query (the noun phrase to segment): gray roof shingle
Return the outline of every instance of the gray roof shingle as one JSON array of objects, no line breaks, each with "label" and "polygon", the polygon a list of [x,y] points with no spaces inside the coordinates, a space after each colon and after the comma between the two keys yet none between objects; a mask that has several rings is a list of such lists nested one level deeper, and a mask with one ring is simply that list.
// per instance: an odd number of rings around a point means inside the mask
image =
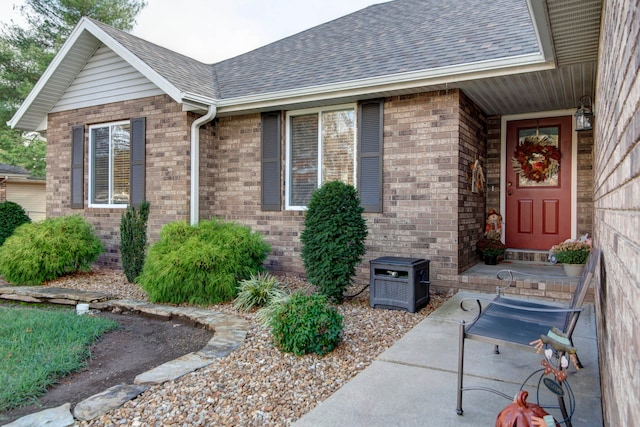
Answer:
[{"label": "gray roof shingle", "polygon": [[214,65],[218,79],[221,98],[230,98],[410,72],[538,53],[539,47],[525,0],[398,0],[371,6],[343,17]]},{"label": "gray roof shingle", "polygon": [[220,98],[215,88],[213,75],[214,71],[212,66],[147,41],[92,19],[92,21],[110,36],[151,67],[173,85],[181,91],[193,93],[213,98]]},{"label": "gray roof shingle", "polygon": [[180,90],[219,99],[233,98],[419,71],[539,53],[538,43],[525,0],[397,0],[374,5],[233,58],[211,65],[206,64],[95,21],[97,25],[146,63]]},{"label": "gray roof shingle", "polygon": [[14,166],[8,164],[0,163],[0,175],[30,175],[30,172],[22,167]]}]

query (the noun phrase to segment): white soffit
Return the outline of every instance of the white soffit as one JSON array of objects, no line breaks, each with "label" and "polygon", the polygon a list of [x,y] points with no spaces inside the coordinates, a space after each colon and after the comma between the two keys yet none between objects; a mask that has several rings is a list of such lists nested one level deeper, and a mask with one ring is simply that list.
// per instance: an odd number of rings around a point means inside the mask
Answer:
[{"label": "white soffit", "polygon": [[516,114],[572,108],[576,108],[580,97],[584,95],[593,95],[596,76],[596,61],[591,62],[579,63],[555,69],[491,78],[478,81],[461,82],[457,85],[476,103],[488,114]]},{"label": "white soffit", "polygon": [[547,0],[548,13],[557,61],[560,67],[574,63],[597,60],[602,3],[602,0]]},{"label": "white soffit", "polygon": [[65,44],[59,53],[54,59],[14,116],[8,123],[12,126],[20,129],[33,130],[42,130],[43,117],[45,122],[48,113],[84,66],[86,62],[100,45],[100,41],[87,31],[83,31],[78,34],[73,44]]}]

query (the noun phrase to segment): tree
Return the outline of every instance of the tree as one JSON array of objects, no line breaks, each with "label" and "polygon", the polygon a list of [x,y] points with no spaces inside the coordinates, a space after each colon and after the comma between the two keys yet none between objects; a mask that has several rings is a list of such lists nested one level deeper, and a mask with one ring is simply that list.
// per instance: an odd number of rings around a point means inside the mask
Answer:
[{"label": "tree", "polygon": [[[82,16],[87,16],[122,30],[129,31],[134,27],[136,17],[146,5],[146,0],[26,0],[26,4],[19,8],[28,25],[24,28],[12,22],[3,26],[0,35],[0,162],[10,163],[36,172],[44,174],[44,157],[30,152],[45,144],[42,140],[37,142],[26,140],[20,131],[9,129],[6,123],[13,116]],[[28,162],[37,159],[35,166]]]},{"label": "tree", "polygon": [[41,138],[39,134],[34,132],[25,134],[9,129],[5,126],[0,128],[0,163],[22,167],[31,172],[31,176],[41,178],[45,176],[45,168],[46,142]]},{"label": "tree", "polygon": [[301,256],[304,263],[307,280],[318,287],[319,292],[336,302],[342,302],[345,289],[351,284],[356,273],[356,267],[365,253],[365,240],[368,233],[362,207],[356,191],[354,187],[339,181],[332,181],[324,184],[312,194],[305,216],[304,228],[300,236],[302,247]]}]

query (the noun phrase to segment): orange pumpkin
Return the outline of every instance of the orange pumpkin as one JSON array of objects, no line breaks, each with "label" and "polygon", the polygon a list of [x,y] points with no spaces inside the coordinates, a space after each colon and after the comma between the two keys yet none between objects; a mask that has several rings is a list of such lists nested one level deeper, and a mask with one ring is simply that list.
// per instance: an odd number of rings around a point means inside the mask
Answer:
[{"label": "orange pumpkin", "polygon": [[[528,396],[528,391],[520,390],[514,402],[503,409],[499,414],[496,420],[496,427],[531,427],[544,426],[543,417],[549,415],[543,408],[536,404],[528,404],[526,400]],[[555,426],[560,427],[558,423],[554,418]]]}]

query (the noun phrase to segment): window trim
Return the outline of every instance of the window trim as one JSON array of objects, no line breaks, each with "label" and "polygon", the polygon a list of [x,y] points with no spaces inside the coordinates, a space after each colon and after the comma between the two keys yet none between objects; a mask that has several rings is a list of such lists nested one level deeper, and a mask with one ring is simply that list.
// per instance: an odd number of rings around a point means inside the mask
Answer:
[{"label": "window trim", "polygon": [[354,114],[354,120],[353,129],[354,133],[353,144],[353,177],[354,187],[357,188],[358,160],[358,103],[351,103],[347,104],[343,104],[287,111],[286,114],[286,128],[285,183],[285,210],[295,210],[299,211],[306,210],[306,206],[290,205],[291,191],[291,169],[292,145],[291,136],[292,132],[291,125],[291,118],[304,115],[317,114],[318,118],[318,159],[317,157],[318,170],[316,188],[320,187],[323,177],[322,164],[322,113],[346,110],[351,110]]},{"label": "window trim", "polygon": [[[89,147],[88,160],[88,208],[95,208],[125,209],[129,206],[131,197],[131,181],[129,184],[129,202],[124,204],[100,203],[101,204],[92,203],[94,192],[94,179],[93,174],[94,170],[93,147],[93,129],[99,128],[110,127],[120,125],[129,125],[130,151],[131,149],[131,120],[123,120],[121,121],[108,122],[90,125],[88,131],[88,143]],[[111,178],[109,175],[109,195],[113,191]],[[109,162],[111,165],[111,138],[110,141],[110,147]],[[130,161],[129,161],[129,165],[131,168]]]}]

